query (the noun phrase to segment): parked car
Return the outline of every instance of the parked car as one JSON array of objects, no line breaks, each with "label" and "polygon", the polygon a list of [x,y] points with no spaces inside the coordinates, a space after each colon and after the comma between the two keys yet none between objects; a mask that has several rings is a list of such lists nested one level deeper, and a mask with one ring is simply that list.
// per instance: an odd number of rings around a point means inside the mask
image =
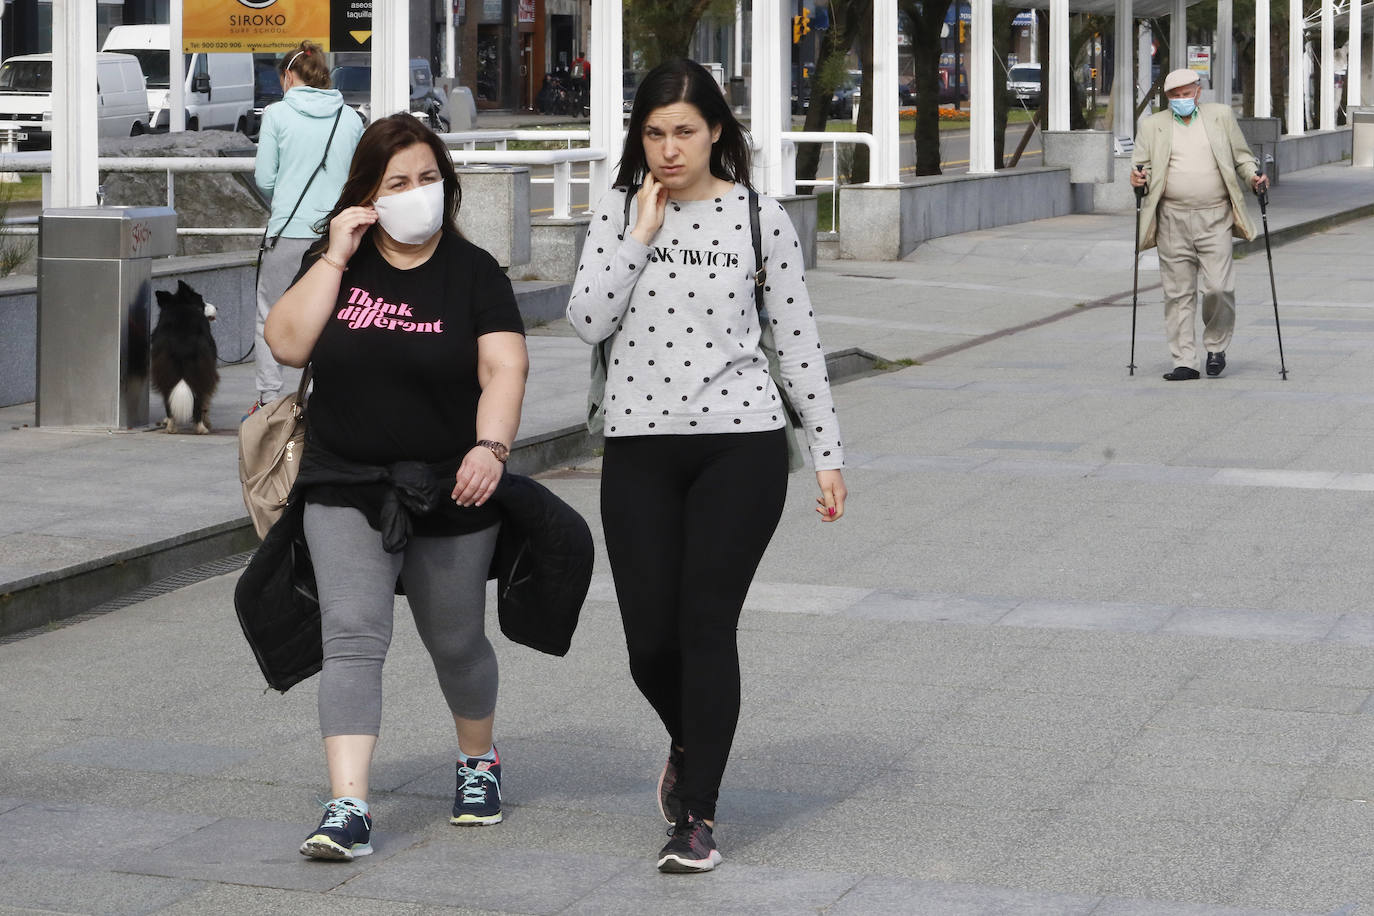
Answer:
[{"label": "parked car", "polygon": [[[11,57],[0,66],[0,122],[14,122],[26,137],[18,143],[22,149],[51,148],[53,54],[45,53]],[[97,131],[99,137],[125,137],[145,133],[150,118],[144,77],[137,59],[128,54],[96,53]]]},{"label": "parked car", "polygon": [[966,74],[959,70],[956,80],[956,70],[951,66],[940,66],[939,71],[939,83],[937,99],[940,105],[956,105],[969,99],[969,95]]},{"label": "parked car", "polygon": [[[899,81],[897,87],[897,101],[899,106],[906,107],[915,105],[915,94],[914,85],[909,83],[903,83]],[[861,102],[862,92],[861,86],[854,90],[851,101],[853,110],[856,112]]]},{"label": "parked car", "polygon": [[[410,64],[410,112],[423,120],[435,131],[448,132],[450,123],[447,101],[434,88],[429,61],[422,59],[411,59]],[[332,86],[341,93],[345,102],[356,110],[366,123],[370,121],[371,79],[371,66],[351,65],[335,68],[331,73]]]},{"label": "parked car", "polygon": [[861,70],[848,70],[843,78],[833,91],[830,108],[830,117],[849,119],[853,117],[858,105],[861,76]]},{"label": "parked car", "polygon": [[1006,89],[1012,103],[1032,108],[1039,107],[1041,92],[1041,68],[1039,63],[1019,63],[1010,68],[1006,83]]}]

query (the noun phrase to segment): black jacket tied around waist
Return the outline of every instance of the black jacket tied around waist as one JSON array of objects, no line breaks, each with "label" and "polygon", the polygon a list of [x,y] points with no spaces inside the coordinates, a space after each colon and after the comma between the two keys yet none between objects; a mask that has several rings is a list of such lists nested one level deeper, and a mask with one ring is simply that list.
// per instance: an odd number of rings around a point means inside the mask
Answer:
[{"label": "black jacket tied around waist", "polygon": [[[303,466],[287,506],[240,577],[233,596],[238,619],[269,686],[282,692],[319,671],[322,663],[320,615],[313,568],[303,532],[304,492],[309,486],[388,482],[380,520],[384,548],[390,552],[401,551],[410,535],[412,517],[428,511],[450,492],[455,463],[403,462],[385,467],[356,464],[316,450],[312,461]],[[513,641],[558,657],[567,654],[591,580],[594,551],[590,529],[581,515],[536,480],[506,472],[491,498],[501,514],[501,527],[489,574],[498,584],[498,616],[502,632]]]}]

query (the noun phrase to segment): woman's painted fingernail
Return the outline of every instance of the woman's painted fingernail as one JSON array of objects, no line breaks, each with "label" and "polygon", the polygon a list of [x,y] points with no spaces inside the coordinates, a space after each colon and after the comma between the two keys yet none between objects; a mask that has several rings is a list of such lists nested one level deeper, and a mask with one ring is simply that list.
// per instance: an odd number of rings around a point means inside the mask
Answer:
[{"label": "woman's painted fingernail", "polygon": [[834,507],[829,507],[829,515],[833,517],[836,513],[836,508]]}]

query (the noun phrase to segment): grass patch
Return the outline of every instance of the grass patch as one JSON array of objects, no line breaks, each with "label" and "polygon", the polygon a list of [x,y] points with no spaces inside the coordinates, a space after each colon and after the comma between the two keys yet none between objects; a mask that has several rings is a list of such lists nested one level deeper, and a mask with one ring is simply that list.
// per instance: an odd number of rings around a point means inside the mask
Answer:
[{"label": "grass patch", "polygon": [[[513,151],[538,151],[559,150],[568,149],[568,142],[563,140],[551,140],[547,141],[531,140],[509,140],[506,148]],[[571,124],[559,124],[525,128],[521,129],[558,131],[569,130],[585,130],[588,126],[584,123],[573,123]]]},{"label": "grass patch", "polygon": [[10,202],[42,200],[42,178],[40,174],[32,173],[22,173],[20,183],[0,185],[0,200]]},{"label": "grass patch", "polygon": [[815,193],[817,197],[817,232],[831,232],[836,231],[834,225],[834,191],[819,192]]},{"label": "grass patch", "polygon": [[878,357],[874,362],[873,369],[880,371],[887,371],[921,365],[918,360],[911,358],[902,358],[890,361]]}]

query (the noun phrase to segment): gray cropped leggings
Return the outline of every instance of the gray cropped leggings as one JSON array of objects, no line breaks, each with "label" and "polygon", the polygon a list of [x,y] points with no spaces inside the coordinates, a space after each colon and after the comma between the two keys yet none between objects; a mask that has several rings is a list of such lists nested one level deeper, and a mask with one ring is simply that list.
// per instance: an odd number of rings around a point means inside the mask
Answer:
[{"label": "gray cropped leggings", "polygon": [[382,670],[392,633],[395,582],[401,575],[418,633],[431,656],[443,694],[454,717],[482,720],[495,710],[498,681],[497,660],[484,631],[485,585],[500,526],[455,537],[412,537],[400,554],[385,553],[380,535],[357,509],[306,503],[303,527],[313,562],[321,607],[323,662],[318,697],[321,735],[379,735],[382,703]]}]

